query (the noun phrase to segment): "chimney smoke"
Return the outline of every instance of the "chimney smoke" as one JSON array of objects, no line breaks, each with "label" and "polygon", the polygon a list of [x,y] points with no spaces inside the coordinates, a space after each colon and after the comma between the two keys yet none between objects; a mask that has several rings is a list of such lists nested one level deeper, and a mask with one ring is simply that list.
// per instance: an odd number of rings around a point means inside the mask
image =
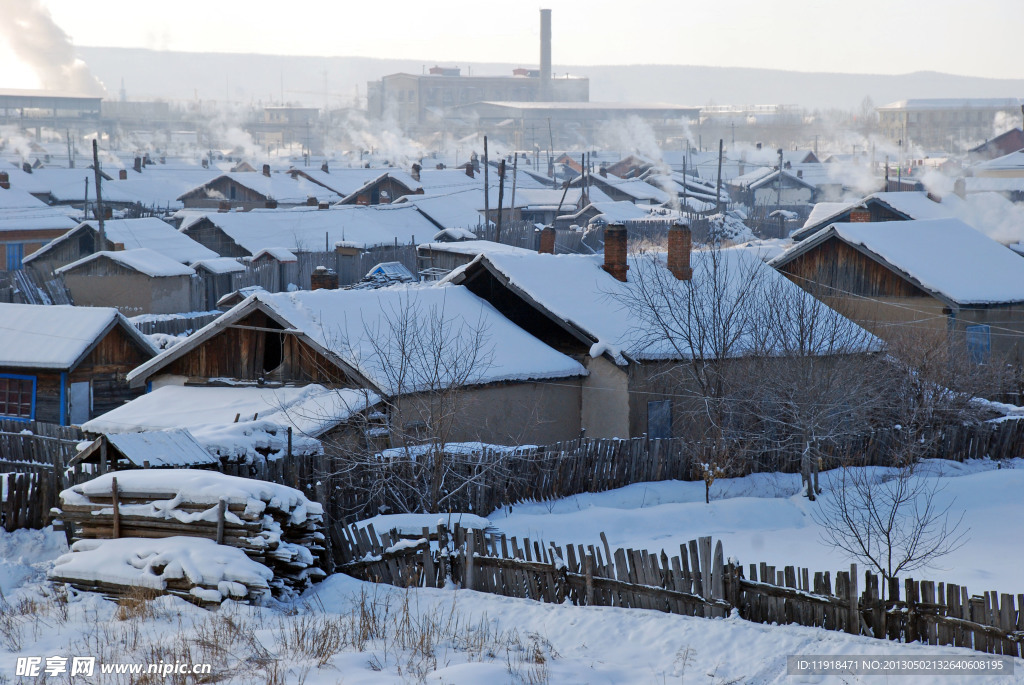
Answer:
[{"label": "chimney smoke", "polygon": [[540,29],[540,79],[541,101],[550,101],[550,84],[552,68],[551,49],[551,9],[540,9],[541,24]]}]

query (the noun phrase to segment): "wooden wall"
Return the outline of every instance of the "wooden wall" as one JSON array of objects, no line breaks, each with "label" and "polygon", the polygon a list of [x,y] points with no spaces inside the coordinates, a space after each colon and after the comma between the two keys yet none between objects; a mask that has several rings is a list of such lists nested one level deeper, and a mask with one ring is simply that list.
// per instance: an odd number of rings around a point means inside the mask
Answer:
[{"label": "wooden wall", "polygon": [[[227,378],[256,381],[260,378],[283,382],[312,383],[345,383],[349,381],[336,365],[302,342],[293,334],[276,333],[250,328],[233,328],[229,327],[166,367],[162,372],[200,380],[215,378]],[[237,323],[241,326],[278,330],[282,327],[261,312],[255,312]],[[280,343],[280,354],[274,347]]]}]

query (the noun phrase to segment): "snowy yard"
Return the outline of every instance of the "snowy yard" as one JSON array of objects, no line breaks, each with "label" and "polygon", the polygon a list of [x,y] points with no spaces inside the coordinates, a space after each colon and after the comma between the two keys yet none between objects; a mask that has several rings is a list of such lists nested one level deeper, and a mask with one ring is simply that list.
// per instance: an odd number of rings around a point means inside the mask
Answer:
[{"label": "snowy yard", "polygon": [[[334,575],[295,602],[253,607],[228,602],[217,612],[207,612],[170,596],[120,607],[91,594],[67,599],[44,583],[45,573],[65,549],[62,535],[46,531],[20,531],[0,536],[0,682],[12,682],[18,656],[98,656],[99,663],[208,662],[219,682],[336,684],[381,683],[824,683],[934,683],[934,676],[845,676],[833,678],[786,676],[786,655],[898,655],[914,657],[974,653],[954,648],[896,644],[812,628],[753,624],[736,618],[702,619],[634,609],[553,605],[453,589],[402,590]],[[704,534],[723,539],[727,554],[748,562],[804,565],[821,570],[842,568],[849,561],[822,546],[806,500],[797,494],[798,476],[759,475],[715,483],[711,505],[704,504],[703,483],[670,482],[639,484],[611,492],[516,506],[488,517],[503,532],[564,542],[595,542],[604,530],[612,546],[677,550],[679,543]],[[997,470],[992,462],[928,465],[946,484],[942,497],[956,497],[972,533],[967,545],[925,576],[965,583],[973,593],[988,589],[1020,592],[1021,545],[1008,545],[1000,523],[1010,520],[1024,486],[1024,460],[1016,460]],[[1014,677],[942,677],[942,683],[1024,683],[1024,661],[1017,659]],[[80,682],[129,682],[126,675],[97,676]]]}]

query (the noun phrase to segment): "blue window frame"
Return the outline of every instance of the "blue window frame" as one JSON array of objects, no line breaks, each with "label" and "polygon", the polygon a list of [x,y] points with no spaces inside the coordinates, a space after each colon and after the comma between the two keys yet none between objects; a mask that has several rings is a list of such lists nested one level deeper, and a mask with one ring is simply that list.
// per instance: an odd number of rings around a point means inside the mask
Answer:
[{"label": "blue window frame", "polygon": [[6,243],[6,270],[11,271],[22,269],[22,260],[24,256],[24,243]]},{"label": "blue window frame", "polygon": [[35,417],[36,401],[36,377],[8,374],[0,374],[0,416],[19,421],[33,421]]},{"label": "blue window frame", "polygon": [[977,364],[985,364],[989,362],[991,354],[991,334],[989,325],[982,324],[966,326],[966,342],[968,354],[971,360]]}]

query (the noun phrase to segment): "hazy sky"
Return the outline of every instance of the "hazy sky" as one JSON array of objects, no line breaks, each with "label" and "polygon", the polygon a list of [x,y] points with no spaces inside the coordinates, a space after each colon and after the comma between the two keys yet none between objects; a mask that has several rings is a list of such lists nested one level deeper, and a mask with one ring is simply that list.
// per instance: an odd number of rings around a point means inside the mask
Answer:
[{"label": "hazy sky", "polygon": [[[539,7],[553,9],[554,65],[659,63],[777,68],[793,70],[896,74],[922,70],[1005,78],[1024,77],[1019,33],[1024,26],[1024,0],[722,0],[546,1],[542,4],[477,0],[391,0],[379,3],[338,0],[174,0],[0,0],[4,2],[41,2],[77,45],[138,47],[192,51],[257,52],[304,55],[390,57],[463,65],[494,61],[530,64],[538,62]],[[31,72],[11,62],[9,47],[0,44],[0,87],[33,87]]]}]

